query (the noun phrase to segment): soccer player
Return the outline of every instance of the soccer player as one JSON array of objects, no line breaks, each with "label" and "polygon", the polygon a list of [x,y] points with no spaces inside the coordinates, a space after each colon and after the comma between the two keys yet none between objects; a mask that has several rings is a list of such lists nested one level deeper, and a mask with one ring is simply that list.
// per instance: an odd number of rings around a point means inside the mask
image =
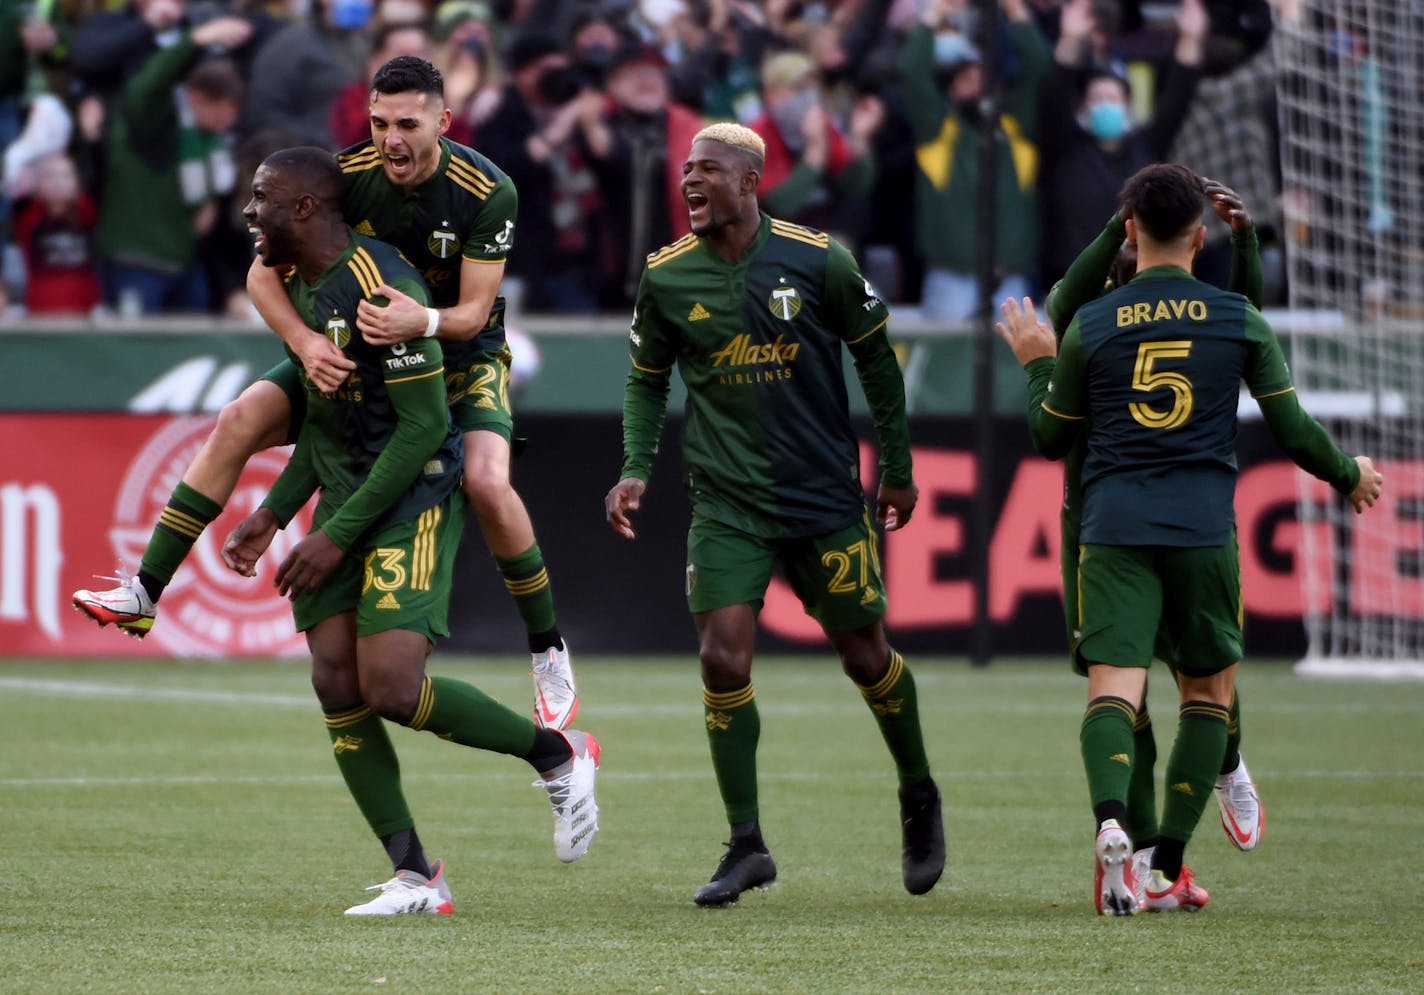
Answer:
[{"label": "soccer player", "polygon": [[306,413],[292,459],[259,509],[237,526],[224,554],[230,567],[250,577],[275,533],[319,489],[313,530],[294,547],[275,572],[278,589],[291,598],[297,628],[306,633],[312,656],[312,678],[342,775],[365,818],[390,857],[395,872],[370,902],[347,909],[347,915],[448,914],[454,908],[441,861],[428,862],[402,792],[397,761],[383,718],[460,744],[521,757],[537,770],[554,809],[556,854],[566,863],[584,856],[598,827],[594,788],[600,746],[592,735],[541,728],[462,681],[426,675],[425,662],[436,638],[446,634],[453,557],[463,528],[462,438],[446,407],[441,344],[432,340],[375,345],[351,334],[361,306],[386,307],[385,287],[422,303],[426,298],[419,275],[394,248],[355,233],[342,221],[342,170],[330,152],[300,147],[273,154],[257,170],[245,212],[263,265],[292,268],[284,290],[308,327],[325,333],[356,365],[343,386],[326,395],[308,384]]},{"label": "soccer player", "polygon": [[1201,180],[1184,166],[1156,163],[1134,174],[1122,191],[1127,241],[1137,247],[1137,275],[1124,286],[1080,308],[1067,329],[1059,355],[1052,330],[1029,308],[1007,307],[1001,332],[1027,370],[1034,444],[1046,457],[1061,458],[1071,449],[1080,422],[1088,419],[1088,450],[1082,473],[1081,553],[1078,570],[1081,634],[1074,651],[1088,675],[1090,695],[1079,738],[1097,829],[1095,887],[1100,908],[1119,916],[1137,911],[1128,835],[1123,831],[1134,751],[1133,723],[1142,705],[1155,636],[1162,624],[1173,647],[1181,705],[1176,740],[1166,768],[1167,791],[1143,903],[1148,910],[1200,909],[1210,898],[1183,863],[1184,852],[1217,777],[1226,747],[1228,711],[1242,654],[1240,580],[1233,511],[1237,398],[1243,380],[1257,400],[1272,435],[1296,464],[1329,483],[1360,511],[1377,500],[1383,480],[1368,457],[1343,455],[1320,425],[1301,409],[1274,332],[1248,300],[1191,278],[1190,265],[1203,240]]},{"label": "soccer player", "polygon": [[[510,482],[512,417],[508,394],[510,356],[504,341],[504,303],[497,291],[514,237],[517,196],[512,182],[494,164],[474,150],[443,138],[451,119],[439,71],[423,59],[405,56],[390,60],[373,78],[370,114],[372,139],[340,154],[345,183],[344,217],[357,231],[390,242],[423,273],[437,307],[427,307],[396,288],[377,288],[390,302],[387,308],[361,307],[355,321],[363,337],[376,346],[439,336],[445,349],[448,400],[465,442],[464,490],[527,629],[535,679],[535,716],[541,725],[564,729],[576,715],[578,701],[567,649],[557,625],[550,582],[526,507]],[[296,364],[287,360],[253,384],[221,411],[215,428],[177,486],[152,535],[138,574],[111,591],[75,591],[74,605],[103,625],[111,623],[140,638],[153,626],[161,593],[206,526],[222,511],[248,458],[258,450],[291,441],[301,421],[304,402]],[[286,299],[277,274],[254,261],[248,289],[259,310],[323,392],[339,389],[353,370],[350,360],[305,326]]]},{"label": "soccer player", "polygon": [[765,145],[756,133],[740,125],[714,124],[696,134],[684,166],[682,187],[693,233],[648,256],[630,331],[632,363],[624,400],[624,461],[622,477],[605,498],[606,519],[620,536],[635,538],[628,514],[640,508],[665,417],[671,370],[676,366],[689,394],[683,448],[693,512],[688,540],[686,593],[698,634],[706,727],[716,776],[732,838],[709,883],[695,893],[698,906],[728,906],[746,889],[773,884],[778,871],[760,829],[756,761],[760,722],[751,676],[757,618],[773,568],[779,566],[810,615],[819,622],[876,718],[898,771],[902,829],[902,878],[911,894],[928,893],[943,872],[944,847],[940,794],[928,768],[912,674],[888,643],[882,624],[886,601],[878,548],[859,477],[858,443],[849,419],[841,347],[849,348],[874,418],[881,449],[877,518],[889,531],[904,527],[916,503],[901,373],[887,338],[888,311],[845,248],[823,233],[770,218],[757,205]]},{"label": "soccer player", "polygon": [[[1044,306],[1059,342],[1080,306],[1128,282],[1136,272],[1136,246],[1124,245],[1125,227],[1121,212],[1116,212],[1098,237],[1084,249],[1047,296]],[[1239,696],[1233,694],[1225,758],[1214,788],[1222,825],[1228,839],[1239,849],[1247,852],[1258,846],[1265,827],[1265,812],[1238,746],[1241,742]],[[1157,829],[1155,786],[1156,745],[1145,695],[1142,708],[1135,720],[1133,768],[1124,827],[1134,844],[1133,866],[1139,890],[1145,886]],[[1215,212],[1232,227],[1233,256],[1228,289],[1242,294],[1258,308],[1264,295],[1257,235],[1249,214],[1234,191],[1215,181],[1205,180],[1204,192]],[[1061,520],[1061,566],[1066,626],[1070,648],[1079,636],[1077,585],[1081,499],[1081,472],[1087,449],[1085,432],[1081,426],[1072,448],[1065,458],[1065,486]],[[1171,646],[1160,637],[1153,652],[1170,663]]]}]

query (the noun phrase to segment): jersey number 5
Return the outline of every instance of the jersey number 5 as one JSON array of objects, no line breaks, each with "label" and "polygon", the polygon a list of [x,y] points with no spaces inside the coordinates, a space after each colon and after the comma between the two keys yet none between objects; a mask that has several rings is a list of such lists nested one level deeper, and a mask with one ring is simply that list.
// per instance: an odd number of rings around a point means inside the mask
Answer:
[{"label": "jersey number 5", "polygon": [[1171,391],[1173,403],[1169,410],[1162,411],[1143,401],[1130,402],[1129,411],[1134,420],[1148,429],[1171,430],[1184,424],[1192,413],[1194,401],[1192,383],[1184,373],[1167,370],[1155,370],[1154,366],[1159,360],[1184,359],[1190,355],[1192,343],[1189,339],[1141,343],[1136,357],[1131,386],[1137,391],[1150,392],[1164,388]]}]

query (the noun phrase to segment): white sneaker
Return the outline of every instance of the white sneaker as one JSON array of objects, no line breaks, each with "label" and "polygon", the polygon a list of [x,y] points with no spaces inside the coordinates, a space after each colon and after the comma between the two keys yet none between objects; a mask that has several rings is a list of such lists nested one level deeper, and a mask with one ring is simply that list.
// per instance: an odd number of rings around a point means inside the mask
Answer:
[{"label": "white sneaker", "polygon": [[129,575],[121,564],[116,577],[99,577],[99,579],[118,581],[119,587],[106,591],[77,590],[73,593],[72,602],[74,608],[94,620],[102,627],[112,623],[131,636],[142,639],[152,627],[156,618],[157,609],[138,579]]},{"label": "white sneaker", "polygon": [[532,675],[535,687],[535,720],[540,727],[562,731],[568,727],[577,714],[579,702],[566,641],[562,648],[553,648],[533,655]]},{"label": "white sneaker", "polygon": [[383,883],[368,887],[366,891],[379,890],[380,894],[369,902],[347,909],[345,916],[369,916],[414,914],[449,915],[453,913],[453,903],[451,893],[445,881],[443,861],[435,861],[431,866],[432,876],[428,879],[416,872],[408,870],[397,871],[394,877]]},{"label": "white sneaker", "polygon": [[1221,823],[1228,838],[1234,846],[1243,851],[1253,850],[1259,843],[1266,825],[1264,808],[1242,757],[1235,771],[1217,777],[1214,790],[1219,806]]},{"label": "white sneaker", "polygon": [[562,734],[573,750],[573,759],[532,784],[547,791],[554,815],[554,848],[559,860],[568,863],[576,861],[586,854],[598,828],[598,809],[595,799],[595,779],[600,760],[600,745],[593,735],[574,730]]},{"label": "white sneaker", "polygon": [[1151,872],[1151,861],[1155,850],[1154,846],[1140,849],[1135,851],[1132,856],[1131,866],[1133,876],[1134,896],[1138,903],[1139,907],[1145,907],[1147,881]]}]

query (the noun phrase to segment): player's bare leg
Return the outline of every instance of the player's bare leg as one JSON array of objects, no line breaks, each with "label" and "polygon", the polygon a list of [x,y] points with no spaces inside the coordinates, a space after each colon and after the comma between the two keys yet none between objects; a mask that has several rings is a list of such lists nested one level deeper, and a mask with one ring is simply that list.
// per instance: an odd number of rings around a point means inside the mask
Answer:
[{"label": "player's bare leg", "polygon": [[157,604],[170,580],[206,527],[223,511],[249,458],[260,450],[286,443],[292,408],[283,389],[268,380],[258,380],[220,410],[217,422],[170,497],[145,549],[137,577],[129,578],[120,567],[119,587],[105,591],[78,590],[73,594],[73,606],[102,625],[113,623],[130,635],[142,638],[154,626]]},{"label": "player's bare leg", "polygon": [[465,453],[464,492],[525,624],[528,635],[535,689],[534,716],[541,727],[566,729],[577,714],[578,698],[568,649],[557,626],[551,586],[527,508],[510,481],[510,443],[499,433],[479,429],[464,433]]},{"label": "player's bare leg", "polygon": [[923,739],[914,678],[899,653],[890,648],[882,624],[878,622],[854,631],[826,634],[839,654],[844,672],[855,682],[871,710],[894,760],[899,782],[900,819],[902,832],[902,881],[911,894],[926,894],[941,878],[946,856],[940,791],[931,776]]}]

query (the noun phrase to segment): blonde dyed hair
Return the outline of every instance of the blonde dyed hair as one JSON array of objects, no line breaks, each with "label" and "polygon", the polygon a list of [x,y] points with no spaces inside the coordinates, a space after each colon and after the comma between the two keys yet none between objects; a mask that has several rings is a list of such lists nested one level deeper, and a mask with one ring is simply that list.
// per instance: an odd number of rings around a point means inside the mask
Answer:
[{"label": "blonde dyed hair", "polygon": [[704,140],[713,141],[746,151],[756,157],[759,163],[765,160],[765,142],[754,130],[739,124],[722,122],[709,125],[697,132],[693,139],[693,143]]}]

